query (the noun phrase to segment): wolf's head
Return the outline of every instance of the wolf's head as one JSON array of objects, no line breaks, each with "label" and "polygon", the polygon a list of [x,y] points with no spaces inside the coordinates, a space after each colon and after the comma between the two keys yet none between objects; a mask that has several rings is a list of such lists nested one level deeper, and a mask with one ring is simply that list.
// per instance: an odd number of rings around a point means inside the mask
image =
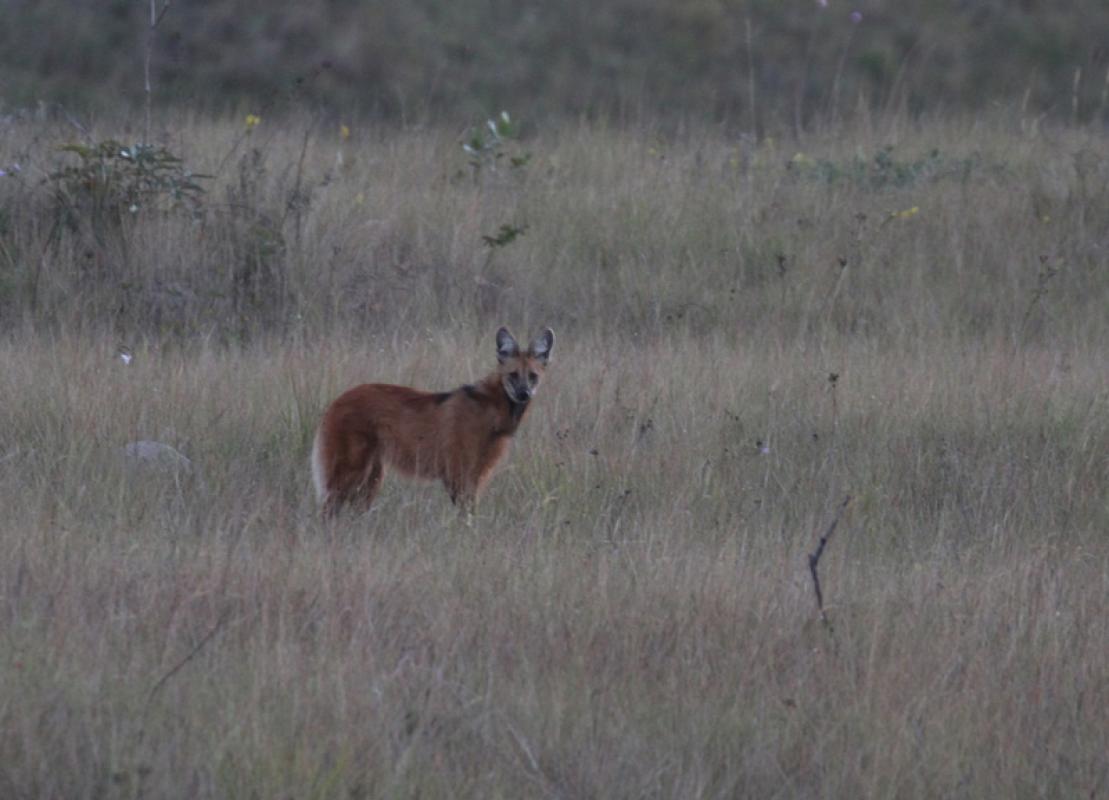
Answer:
[{"label": "wolf's head", "polygon": [[501,327],[496,335],[498,370],[504,390],[509,400],[516,404],[526,404],[534,396],[549,360],[554,341],[554,333],[548,328],[534,338],[526,351],[521,351],[515,339],[506,327]]}]

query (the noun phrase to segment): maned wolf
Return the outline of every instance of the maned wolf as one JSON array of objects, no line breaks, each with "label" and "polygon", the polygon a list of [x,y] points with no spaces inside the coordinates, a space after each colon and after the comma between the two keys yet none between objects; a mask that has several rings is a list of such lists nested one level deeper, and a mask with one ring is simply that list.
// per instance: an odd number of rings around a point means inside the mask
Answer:
[{"label": "maned wolf", "polygon": [[346,501],[367,509],[380,488],[387,465],[411,477],[442,480],[455,504],[470,512],[496,464],[502,457],[528,409],[550,357],[555,335],[546,328],[523,353],[510,332],[502,326],[496,334],[498,368],[481,381],[447,392],[432,393],[398,385],[364,384],[344,392],[326,409],[314,439],[311,465],[314,484],[325,516],[333,516]]}]

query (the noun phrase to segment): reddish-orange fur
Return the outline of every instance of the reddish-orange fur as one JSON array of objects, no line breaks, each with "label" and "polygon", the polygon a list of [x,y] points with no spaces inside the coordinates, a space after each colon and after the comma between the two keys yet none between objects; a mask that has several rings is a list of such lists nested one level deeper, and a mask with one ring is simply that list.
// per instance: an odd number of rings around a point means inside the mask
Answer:
[{"label": "reddish-orange fur", "polygon": [[432,393],[403,386],[372,384],[356,386],[338,397],[325,412],[316,435],[312,463],[313,475],[325,515],[334,515],[345,502],[367,509],[380,489],[387,466],[411,477],[441,480],[455,503],[471,508],[527,412],[553,345],[553,334],[548,330],[534,340],[529,350],[521,353],[511,335],[503,327],[497,334],[499,368],[481,381],[449,392]]}]

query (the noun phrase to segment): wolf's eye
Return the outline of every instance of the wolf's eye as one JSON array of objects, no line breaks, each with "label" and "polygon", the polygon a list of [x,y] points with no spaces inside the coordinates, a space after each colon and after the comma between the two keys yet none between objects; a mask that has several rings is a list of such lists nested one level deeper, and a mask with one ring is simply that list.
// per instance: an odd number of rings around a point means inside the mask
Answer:
[{"label": "wolf's eye", "polygon": [[528,374],[528,378],[529,382],[534,383],[538,380],[538,374],[531,370]]}]

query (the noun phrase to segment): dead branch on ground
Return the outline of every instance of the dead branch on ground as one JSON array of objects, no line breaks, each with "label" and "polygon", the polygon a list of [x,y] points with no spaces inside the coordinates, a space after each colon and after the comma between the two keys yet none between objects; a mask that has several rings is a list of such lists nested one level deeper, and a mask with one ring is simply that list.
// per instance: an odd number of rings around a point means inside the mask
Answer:
[{"label": "dead branch on ground", "polygon": [[832,536],[844,511],[850,502],[851,496],[847,495],[839,506],[832,520],[824,534],[819,540],[816,550],[808,556],[808,563],[813,582],[818,610],[822,621],[834,638],[834,629],[824,607],[823,596],[818,571],[819,560]]}]

